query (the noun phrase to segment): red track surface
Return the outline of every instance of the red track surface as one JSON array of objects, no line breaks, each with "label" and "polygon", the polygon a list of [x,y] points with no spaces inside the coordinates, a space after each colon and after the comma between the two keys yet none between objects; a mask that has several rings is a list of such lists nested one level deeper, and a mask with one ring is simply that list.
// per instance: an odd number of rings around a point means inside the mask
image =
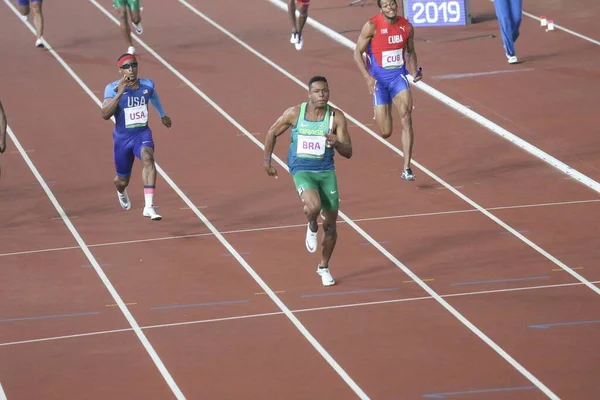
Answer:
[{"label": "red track surface", "polygon": [[[402,263],[561,399],[590,399],[598,392],[598,324],[559,325],[540,330],[529,326],[600,320],[599,296],[555,263],[418,169],[415,184],[399,180],[400,157],[354,124],[350,126],[355,157],[337,162],[343,212],[388,251],[388,257],[343,220],[331,267],[339,285],[323,289],[314,271],[319,258],[304,251],[304,218],[290,178],[281,167],[279,180],[268,179],[261,167],[262,150],[173,73],[138,44],[142,75],[153,78],[174,126],[168,132],[152,113],[158,164],[359,387],[372,399],[419,399],[430,393],[454,399],[535,399],[548,397],[393,263]],[[163,219],[159,224],[142,218],[138,163],[129,192],[134,206],[128,213],[119,208],[112,184],[112,122],[103,121],[93,101],[48,51],[34,49],[32,35],[5,4],[0,4],[0,44],[4,54],[0,92],[12,130],[186,398],[354,399],[354,392],[175,191],[160,177],[156,196]],[[11,141],[2,159],[0,251],[0,382],[8,399],[173,398],[173,394],[113,298]],[[560,31],[545,33],[533,19],[525,18],[518,46],[521,72],[444,80],[443,75],[508,69],[498,37],[482,40],[451,40],[498,33],[495,19],[462,28],[418,30],[417,51],[429,84],[592,178],[599,180],[597,120],[599,47]],[[453,187],[589,281],[598,282],[600,195],[416,89],[415,159]],[[306,91],[176,1],[144,0],[144,41],[262,143],[267,128],[286,107],[303,101]],[[307,26],[304,49],[299,53],[289,44],[287,15],[266,1],[195,1],[192,5],[301,81],[321,73],[329,78],[333,103],[374,130],[370,99],[348,49]],[[48,42],[98,98],[117,72],[113,61],[125,48],[116,25],[89,1],[49,2],[44,9]],[[353,40],[376,6],[346,7],[347,1],[312,2],[310,16]],[[577,19],[587,12],[598,14],[598,6],[580,1],[569,10],[552,7],[555,22],[593,37],[597,29]],[[493,15],[493,3],[482,0],[471,5],[476,16]],[[526,4],[535,15],[546,13],[541,0]],[[276,153],[284,159],[287,143],[280,141]],[[389,142],[401,146],[399,129]],[[112,13],[110,0],[99,3]]]}]

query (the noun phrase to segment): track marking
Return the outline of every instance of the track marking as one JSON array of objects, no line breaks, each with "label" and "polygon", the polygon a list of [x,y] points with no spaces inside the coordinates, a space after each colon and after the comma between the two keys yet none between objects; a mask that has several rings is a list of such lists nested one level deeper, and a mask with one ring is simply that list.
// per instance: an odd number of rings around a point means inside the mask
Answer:
[{"label": "track marking", "polygon": [[[123,304],[127,306],[132,305],[136,305],[139,303],[134,302],[132,303],[125,303]],[[119,305],[117,304],[107,304],[109,305],[105,305],[105,307],[114,307]]]},{"label": "track marking", "polygon": [[[96,244],[88,244],[89,248],[132,244],[168,240],[213,236],[212,232],[183,235],[131,240],[125,241],[100,243]],[[354,222],[362,222],[388,220],[421,217],[447,215],[479,212],[479,210],[473,209],[460,210],[437,212],[399,215],[355,219]],[[485,209],[489,211],[540,207],[579,204],[595,203],[600,202],[600,199],[596,200],[589,200],[532,204],[494,207]],[[247,233],[296,228],[305,228],[307,224],[294,224],[290,225],[283,225],[225,231],[221,232],[223,235],[230,234]],[[0,257],[14,256],[47,252],[75,250],[80,248],[77,246],[62,247],[15,252],[5,253],[0,253]],[[345,224],[345,221],[339,221],[340,224]],[[571,268],[575,270],[582,268]],[[189,210],[189,207],[184,208]]]},{"label": "track marking", "polygon": [[[571,274],[574,278],[583,283],[600,296],[600,289],[594,285],[561,261],[533,242],[443,180],[431,171],[413,159],[412,163],[433,179],[496,223],[511,233],[547,259]],[[302,87],[306,89],[306,84],[244,42],[220,25],[199,11],[184,0],[177,0],[183,5],[237,43]],[[464,115],[469,116],[492,130],[491,123],[507,135],[511,135],[522,142],[527,146],[532,146],[507,131],[468,109],[460,104],[420,81],[416,83],[417,87],[421,87],[426,91],[435,91],[435,98],[444,99],[445,104],[456,104],[451,106]],[[173,67],[161,58],[163,65],[183,80],[189,82],[189,87],[201,96],[234,125],[239,129],[244,131],[249,138],[262,149],[263,145],[229,115]],[[307,22],[337,41],[353,49],[355,44],[341,35],[308,17]],[[383,144],[402,157],[403,153],[399,149],[345,112],[340,108],[346,117]],[[584,176],[587,180],[591,180],[590,187],[600,194],[600,184]],[[279,0],[266,0],[285,10],[287,10],[287,6]],[[366,233],[347,218],[343,218],[360,233],[366,238]],[[384,248],[373,241],[374,245],[384,254],[392,256]],[[409,270],[396,259],[389,258],[401,269]],[[544,153],[542,159],[549,160],[550,156]],[[280,158],[274,158],[280,165],[284,165]],[[146,49],[152,50],[136,37],[136,40],[143,44]],[[330,102],[332,106],[339,108],[338,106]]]},{"label": "track marking", "polygon": [[[476,122],[526,151],[595,191],[600,193],[600,183],[583,174],[552,156],[491,121],[462,104],[422,81],[420,81],[411,84],[468,118]],[[308,16],[306,23],[335,41],[349,48],[353,51],[356,45],[354,42]],[[279,0],[266,0],[283,10],[287,12],[287,4]],[[372,133],[386,145],[391,148],[394,147],[374,133]],[[428,171],[424,169],[417,163],[413,162],[413,164],[428,174]],[[186,0],[179,0],[182,4]],[[351,121],[356,123],[356,120],[350,119]],[[412,76],[408,75],[412,80]]]},{"label": "track marking", "polygon": [[[232,255],[271,299],[283,312],[305,338],[355,393],[360,399],[370,399],[367,395],[304,326],[252,268],[204,215],[200,211],[187,196],[174,182],[156,162],[156,170],[168,184],[194,213],[209,229],[220,242]],[[59,55],[49,46],[48,50],[83,89],[99,108],[103,103]],[[159,61],[190,86],[192,83],[167,63],[164,59],[137,37],[133,36],[135,40]],[[157,358],[155,363],[160,361],[164,378],[169,377],[168,383],[178,399],[186,399],[170,376],[161,361]],[[117,25],[121,24],[115,17],[94,0],[88,0]],[[131,322],[135,323],[129,311],[115,292],[115,299],[124,314],[131,317]],[[107,279],[86,246],[87,253],[98,274]],[[4,1],[20,19],[18,12],[8,0]],[[32,33],[36,34],[28,22],[24,22]],[[143,334],[136,323],[135,333]],[[213,107],[217,105],[207,98]],[[65,221],[71,224],[66,215]],[[147,346],[152,347],[146,339]],[[65,215],[61,208],[61,215]],[[110,119],[115,123],[114,117]]]},{"label": "track marking", "polygon": [[[490,347],[508,363],[542,391],[551,399],[559,399],[552,391],[504,350],[441,297],[406,266],[378,243],[367,233],[342,212],[338,215],[350,225],[392,262],[419,285],[443,307]],[[305,329],[296,318],[236,251],[193,204],[187,197],[163,172],[157,164],[157,169],[171,186],[190,207],[203,222],[215,233],[218,238],[244,267],[265,290],[277,305],[286,312],[286,316],[300,329]],[[135,40],[158,61],[184,82],[233,125],[241,131],[260,148],[264,150],[263,144],[253,135],[226,112],[215,102],[138,37],[134,35]],[[362,398],[367,398],[366,395],[335,361],[326,352],[307,330],[305,336],[314,340],[313,344],[351,388]],[[508,229],[512,228],[485,211],[478,205],[458,192],[428,170],[428,174],[475,206]],[[110,19],[119,26],[118,20],[94,0],[88,0],[93,4]],[[281,159],[274,155],[273,159],[284,169],[289,173],[289,169]],[[600,289],[590,284],[594,288],[600,293]],[[178,0],[183,4],[188,4],[183,0]],[[577,274],[572,269],[571,274]],[[234,37],[230,32],[226,34]],[[521,235],[523,239],[528,240]],[[519,235],[515,230],[515,234]]]},{"label": "track marking", "polygon": [[[129,311],[118,293],[81,237],[60,204],[27,154],[23,151],[21,154],[26,163],[40,184],[53,205],[61,216],[66,226],[95,270],[104,285],[125,317],[134,332],[177,399],[181,400],[185,400],[184,396],[152,346],[140,328],[137,322]],[[19,150],[24,150],[11,128],[7,125],[7,132],[13,143]],[[27,25],[34,34],[35,32],[27,22]]]},{"label": "track marking", "polygon": [[[423,297],[407,298],[390,300],[367,302],[345,304],[341,305],[318,307],[293,310],[294,313],[322,311],[349,308],[380,305],[423,300],[432,300],[431,296],[421,296]],[[568,283],[561,284],[534,286],[491,290],[448,294],[440,296],[447,298],[471,296],[509,292],[514,292],[577,286],[582,286],[582,283]],[[248,315],[202,320],[198,320],[140,327],[142,329],[148,329],[165,328],[206,323],[218,322],[278,315],[283,315],[283,312],[273,312],[269,313],[253,314]],[[0,347],[49,341],[100,335],[125,332],[132,332],[131,328],[124,329],[108,330],[77,334],[19,341],[0,343]],[[593,283],[600,283],[600,281],[596,281]]]},{"label": "track marking", "polygon": [[[124,303],[122,299],[106,275],[80,235],[74,226],[64,210],[27,154],[14,133],[11,128],[7,125],[7,131],[15,147],[20,151],[21,155],[31,171],[45,192],[47,196],[61,217],[64,223],[72,235],[100,278],[102,282],[121,311],[155,365],[175,396],[179,400],[185,400],[185,397],[158,355],[140,328],[137,322]],[[55,51],[50,47],[46,50],[51,53],[69,74],[84,88],[83,83],[73,71]],[[4,0],[5,4],[12,10],[19,20],[24,23],[31,33],[35,35],[35,30],[29,22],[22,20],[18,11],[8,0]],[[92,97],[95,97],[89,88],[85,87],[86,92]]]},{"label": "track marking", "polygon": [[2,386],[1,381],[0,383],[0,400],[7,400],[7,397]]}]

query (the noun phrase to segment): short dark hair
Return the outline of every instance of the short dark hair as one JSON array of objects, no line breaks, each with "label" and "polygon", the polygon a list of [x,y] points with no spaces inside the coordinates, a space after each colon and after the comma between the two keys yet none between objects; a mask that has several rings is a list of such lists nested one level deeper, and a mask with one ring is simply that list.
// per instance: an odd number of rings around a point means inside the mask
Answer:
[{"label": "short dark hair", "polygon": [[[381,1],[383,0],[377,0],[377,4],[380,9],[381,7]],[[394,1],[397,5],[397,0],[395,0]]]},{"label": "short dark hair", "polygon": [[323,82],[328,85],[327,79],[325,77],[321,76],[314,76],[309,80],[308,87],[309,89],[314,82]]}]

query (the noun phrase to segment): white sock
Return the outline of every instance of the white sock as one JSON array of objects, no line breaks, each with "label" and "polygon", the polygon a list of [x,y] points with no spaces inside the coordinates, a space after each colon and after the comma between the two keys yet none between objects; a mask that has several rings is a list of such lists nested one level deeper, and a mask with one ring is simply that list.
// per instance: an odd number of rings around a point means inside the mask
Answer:
[{"label": "white sock", "polygon": [[154,206],[153,205],[153,199],[154,193],[154,189],[153,187],[151,188],[144,188],[145,206],[146,207]]}]

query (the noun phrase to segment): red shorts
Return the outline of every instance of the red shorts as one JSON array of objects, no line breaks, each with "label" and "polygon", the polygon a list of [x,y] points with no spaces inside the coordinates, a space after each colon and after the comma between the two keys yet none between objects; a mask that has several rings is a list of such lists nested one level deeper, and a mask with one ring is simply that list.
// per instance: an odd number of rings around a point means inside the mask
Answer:
[{"label": "red shorts", "polygon": [[310,0],[296,0],[298,5],[303,6],[309,6],[310,2]]}]

